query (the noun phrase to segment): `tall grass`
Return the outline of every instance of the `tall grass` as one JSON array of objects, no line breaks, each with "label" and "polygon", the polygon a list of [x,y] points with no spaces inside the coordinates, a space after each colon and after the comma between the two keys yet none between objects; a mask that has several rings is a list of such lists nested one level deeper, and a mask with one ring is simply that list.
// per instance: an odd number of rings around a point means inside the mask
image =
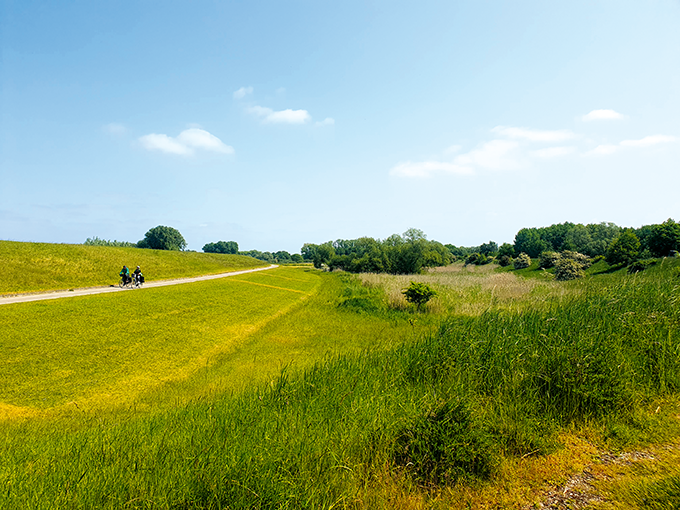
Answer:
[{"label": "tall grass", "polygon": [[[617,279],[615,284],[573,283],[579,290],[568,298],[544,302],[538,310],[512,311],[493,308],[476,317],[452,317],[434,333],[387,350],[374,350],[328,358],[298,375],[286,370],[268,384],[249,391],[192,402],[177,409],[120,423],[114,419],[94,421],[90,427],[66,434],[28,422],[7,427],[0,437],[0,474],[3,506],[9,507],[46,508],[393,508],[395,504],[380,488],[385,479],[408,494],[422,493],[445,506],[461,503],[440,489],[464,483],[479,484],[494,477],[503,461],[548,453],[557,446],[557,432],[582,423],[600,423],[612,440],[625,441],[620,431],[646,427],[633,419],[648,402],[677,395],[680,388],[680,320],[678,283],[660,271],[644,275]],[[370,312],[371,292],[353,297],[350,289],[339,307],[355,317],[370,313],[390,314],[379,301]],[[663,411],[655,419],[664,421]]]},{"label": "tall grass", "polygon": [[115,284],[119,279],[119,273],[123,265],[134,268],[139,264],[147,280],[156,280],[219,273],[265,266],[264,262],[245,256],[156,250],[125,247],[116,247],[0,241],[0,256],[7,275],[0,280],[0,295],[23,292],[54,290]]}]

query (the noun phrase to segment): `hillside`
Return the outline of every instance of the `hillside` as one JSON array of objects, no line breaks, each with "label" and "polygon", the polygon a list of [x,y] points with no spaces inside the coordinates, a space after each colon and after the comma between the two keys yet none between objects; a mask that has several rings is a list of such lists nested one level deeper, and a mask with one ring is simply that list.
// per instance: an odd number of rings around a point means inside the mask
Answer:
[{"label": "hillside", "polygon": [[9,278],[3,278],[0,282],[0,295],[16,293],[111,285],[119,280],[118,275],[123,265],[133,268],[139,265],[148,281],[212,274],[265,266],[267,263],[246,256],[142,249],[136,248],[0,241],[0,258]]}]

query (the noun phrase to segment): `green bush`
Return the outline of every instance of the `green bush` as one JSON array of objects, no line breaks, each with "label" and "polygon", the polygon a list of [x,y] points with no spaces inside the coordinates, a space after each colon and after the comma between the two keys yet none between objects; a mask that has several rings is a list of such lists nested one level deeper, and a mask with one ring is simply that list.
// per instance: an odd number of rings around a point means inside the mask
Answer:
[{"label": "green bush", "polygon": [[397,436],[392,457],[396,464],[402,466],[414,481],[427,485],[448,485],[459,479],[478,478],[487,479],[494,473],[497,462],[497,458],[493,450],[493,439],[472,421],[471,414],[466,405],[458,401],[448,401],[439,404],[416,419],[415,422],[403,428]]},{"label": "green bush", "polygon": [[556,263],[560,258],[560,254],[556,252],[552,251],[543,251],[539,256],[539,267],[543,269],[548,269],[554,267]]},{"label": "green bush", "polygon": [[583,267],[576,260],[569,258],[561,258],[555,265],[555,279],[559,281],[566,281],[576,279],[585,276]]},{"label": "green bush", "polygon": [[179,231],[171,227],[165,226],[158,226],[147,231],[144,238],[137,243],[137,247],[142,248],[148,248],[160,250],[181,251],[185,249],[187,245],[185,240]]},{"label": "green bush", "polygon": [[437,294],[435,290],[425,283],[411,282],[408,288],[401,290],[408,302],[416,305],[418,309],[419,309],[433,297]]},{"label": "green bush", "polygon": [[654,259],[643,259],[632,262],[627,269],[628,273],[636,273],[644,270],[650,266],[656,264],[657,261]]},{"label": "green bush", "polygon": [[517,257],[513,262],[513,266],[515,270],[527,268],[531,265],[531,258],[526,253],[522,252]]},{"label": "green bush", "polygon": [[560,259],[567,259],[572,260],[577,263],[579,267],[583,270],[587,269],[592,265],[592,261],[588,256],[578,252],[568,250],[564,250],[560,255]]},{"label": "green bush", "polygon": [[640,241],[632,229],[625,229],[612,241],[607,250],[606,255],[607,262],[612,265],[623,264],[629,264],[638,257],[641,245]]},{"label": "green bush", "polygon": [[507,255],[503,255],[499,258],[498,263],[501,267],[507,267],[512,261],[511,257],[510,257]]}]

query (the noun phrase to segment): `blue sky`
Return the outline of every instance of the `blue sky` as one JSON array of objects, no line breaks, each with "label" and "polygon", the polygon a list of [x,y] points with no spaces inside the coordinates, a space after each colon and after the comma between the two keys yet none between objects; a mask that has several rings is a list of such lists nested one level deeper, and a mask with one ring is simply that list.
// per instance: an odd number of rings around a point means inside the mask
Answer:
[{"label": "blue sky", "polygon": [[617,1],[372,1],[124,2],[0,0],[2,60],[0,64],[0,240],[82,243],[88,236],[137,242],[149,228],[163,224],[178,228],[195,251],[210,241],[235,240],[243,250],[299,252],[303,243],[365,236],[384,238],[414,226],[440,242],[469,246],[489,241],[512,242],[518,229],[567,221],[585,223],[608,221],[634,227],[680,217],[680,6],[677,0]]}]

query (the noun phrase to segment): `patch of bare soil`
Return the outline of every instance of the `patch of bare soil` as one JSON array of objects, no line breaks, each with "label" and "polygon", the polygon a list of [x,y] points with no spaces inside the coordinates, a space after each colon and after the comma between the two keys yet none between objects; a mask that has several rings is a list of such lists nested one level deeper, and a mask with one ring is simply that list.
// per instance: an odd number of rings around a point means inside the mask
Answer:
[{"label": "patch of bare soil", "polygon": [[563,484],[553,487],[545,493],[542,501],[536,505],[526,507],[526,509],[576,510],[589,508],[591,505],[605,501],[604,497],[599,493],[593,483],[599,480],[605,480],[610,477],[593,468],[598,465],[630,465],[643,460],[654,460],[654,456],[650,453],[645,451],[634,451],[616,455],[607,453],[595,458],[593,464],[587,467],[580,473],[573,475]]}]

